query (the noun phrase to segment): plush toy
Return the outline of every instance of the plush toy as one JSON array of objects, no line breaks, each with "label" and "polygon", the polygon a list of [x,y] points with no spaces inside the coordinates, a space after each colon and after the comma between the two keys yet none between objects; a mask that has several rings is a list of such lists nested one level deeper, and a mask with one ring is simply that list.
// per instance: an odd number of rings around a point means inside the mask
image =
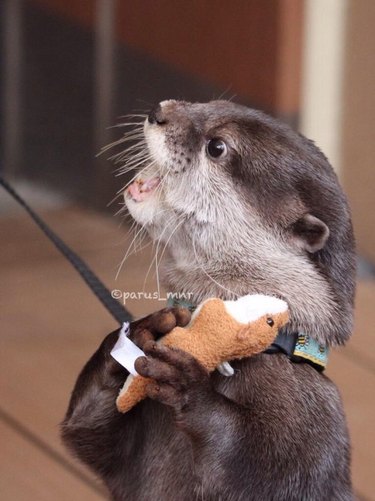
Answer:
[{"label": "plush toy", "polygon": [[[198,306],[193,315],[189,324],[185,327],[176,327],[159,341],[164,345],[186,351],[192,355],[210,372],[217,368],[223,375],[231,376],[234,372],[229,363],[230,360],[245,358],[262,352],[274,341],[279,329],[288,322],[288,308],[285,302],[274,297],[261,295],[248,295],[233,301],[224,301],[216,298],[208,299]],[[119,394],[116,402],[118,410],[123,413],[129,411],[133,406],[146,397],[146,389],[149,379],[141,376],[132,370]],[[129,359],[133,367],[135,359],[145,354],[127,338],[118,341],[111,353],[121,364],[125,354],[128,358],[128,364],[122,364],[129,368]]]}]

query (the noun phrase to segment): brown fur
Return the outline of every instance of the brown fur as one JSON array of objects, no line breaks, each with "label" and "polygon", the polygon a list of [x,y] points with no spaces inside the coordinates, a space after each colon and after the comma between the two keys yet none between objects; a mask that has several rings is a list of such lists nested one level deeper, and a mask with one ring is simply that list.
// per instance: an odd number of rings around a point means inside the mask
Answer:
[{"label": "brown fur", "polygon": [[[164,311],[131,325],[131,338],[145,351],[147,358],[137,359],[136,370],[156,382],[148,388],[148,397],[124,415],[116,411],[115,400],[128,372],[109,356],[119,332],[109,335],[84,367],[76,383],[62,429],[64,443],[101,478],[115,501],[190,501],[194,499],[214,501],[348,501],[353,499],[350,471],[350,444],[339,391],[329,379],[307,364],[292,363],[285,354],[261,354],[234,362],[235,375],[227,379],[216,371],[209,375],[199,362],[182,351],[160,346],[152,341],[163,335],[157,328]],[[189,214],[168,243],[169,253],[162,280],[170,292],[194,292],[196,304],[209,297],[228,299],[226,289],[233,289],[240,295],[257,292],[274,294],[286,300],[293,318],[285,330],[298,329],[328,344],[343,343],[351,334],[354,291],[355,252],[349,209],[336,177],[326,158],[313,143],[279,122],[259,112],[228,102],[221,101],[202,104],[170,102],[167,115],[149,127],[163,138],[171,187],[168,202],[176,201],[176,219],[186,210]],[[212,176],[203,178],[200,171],[206,141],[211,137],[223,137],[229,144],[229,154],[215,162],[204,160]],[[172,216],[170,212],[166,221],[158,221],[150,231],[157,239]],[[213,175],[221,181],[210,186]],[[239,212],[245,216],[238,224]],[[159,140],[155,145],[155,156],[159,147]],[[139,217],[144,213],[138,205]],[[226,288],[217,287],[218,280]]]}]

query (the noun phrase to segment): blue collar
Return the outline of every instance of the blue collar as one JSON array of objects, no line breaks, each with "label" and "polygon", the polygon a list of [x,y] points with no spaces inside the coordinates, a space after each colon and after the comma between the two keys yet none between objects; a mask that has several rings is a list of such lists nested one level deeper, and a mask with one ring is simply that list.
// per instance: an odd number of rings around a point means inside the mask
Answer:
[{"label": "blue collar", "polygon": [[[326,367],[328,360],[329,349],[319,343],[309,335],[298,332],[299,333],[288,333],[282,330],[280,330],[275,340],[269,348],[263,352],[269,354],[284,353],[292,362],[299,363],[307,363],[320,372],[324,370]],[[170,297],[168,300],[168,306],[173,307],[182,307],[194,312],[196,305],[184,300],[180,300]]]}]

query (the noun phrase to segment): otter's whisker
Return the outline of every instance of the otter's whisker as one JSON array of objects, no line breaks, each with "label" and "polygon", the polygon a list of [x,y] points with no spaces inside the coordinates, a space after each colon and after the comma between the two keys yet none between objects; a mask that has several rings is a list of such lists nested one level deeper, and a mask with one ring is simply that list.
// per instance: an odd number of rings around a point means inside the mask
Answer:
[{"label": "otter's whisker", "polygon": [[146,231],[144,227],[141,227],[135,234],[135,235],[130,244],[128,247],[127,251],[124,256],[120,263],[119,267],[115,276],[115,280],[117,280],[123,266],[126,260],[130,254],[130,252],[135,241],[138,236],[142,231]]},{"label": "otter's whisker", "polygon": [[143,122],[121,122],[119,123],[109,127],[110,128],[117,128],[134,126],[133,127],[137,126],[137,128],[141,128],[139,127],[143,126]]},{"label": "otter's whisker", "polygon": [[113,154],[111,158],[117,160],[122,158],[125,159],[128,157],[131,158],[132,155],[135,151],[135,153],[144,152],[145,155],[149,154],[148,153],[146,145],[144,139],[141,138],[133,144],[131,146],[127,146],[125,150],[122,150],[117,153]]},{"label": "otter's whisker", "polygon": [[169,237],[163,248],[159,261],[161,262],[168,245],[172,237],[176,231],[186,219],[185,215],[183,213],[178,219],[177,221],[179,221],[174,230]]},{"label": "otter's whisker", "polygon": [[124,150],[116,154],[118,156],[128,153],[129,157],[130,157],[133,151],[137,151],[139,149],[140,151],[144,151],[146,153],[145,145],[146,147],[146,145],[144,140],[139,140],[141,141],[138,141],[134,144],[130,146],[129,146]]},{"label": "otter's whisker", "polygon": [[132,179],[124,186],[123,190],[124,190],[138,177],[146,170],[150,167],[156,162],[154,161],[149,164],[148,164],[134,175]]},{"label": "otter's whisker", "polygon": [[128,114],[124,115],[121,115],[117,117],[118,119],[129,118],[133,118],[133,117],[146,119],[147,118],[147,114]]},{"label": "otter's whisker", "polygon": [[115,168],[115,172],[120,174],[125,174],[130,171],[143,165],[150,162],[151,159],[145,158],[141,157],[143,158],[138,159],[132,163],[124,164],[120,167],[116,169]]},{"label": "otter's whisker", "polygon": [[[109,202],[108,203],[106,206],[106,207],[110,207],[116,200],[122,196],[122,193],[118,192],[113,199]],[[116,216],[121,213],[122,209],[123,211],[123,206],[119,211],[115,213],[115,217]]]},{"label": "otter's whisker", "polygon": [[[154,242],[151,241],[142,247],[137,249],[136,246],[136,240],[139,236],[139,241],[138,245],[140,246],[146,236],[148,236],[147,230],[143,226],[136,231],[138,224],[134,221],[129,231],[130,232],[134,231],[135,235],[132,240],[128,248],[126,253],[119,266],[115,279],[117,279],[126,260],[134,253],[138,252],[152,243],[154,246]],[[164,212],[168,212],[170,209],[163,209],[154,214],[157,216]],[[120,210],[126,210],[126,206],[125,206]],[[145,230],[143,234],[142,230]],[[133,251],[132,249],[133,246]]]},{"label": "otter's whisker", "polygon": [[105,151],[115,146],[124,142],[130,138],[140,137],[141,138],[143,134],[143,130],[140,126],[136,128],[131,130],[123,133],[123,135],[117,140],[101,148],[102,151]]},{"label": "otter's whisker", "polygon": [[[126,167],[135,163],[136,163],[141,160],[151,160],[151,157],[149,153],[144,151],[135,151],[135,153],[131,152],[131,156],[127,151],[126,157],[124,154],[122,158],[123,166],[124,167]],[[116,162],[117,164],[120,163],[120,156]]]},{"label": "otter's whisker", "polygon": [[194,239],[192,239],[192,245],[196,261],[196,263],[206,276],[214,283],[222,289],[232,294],[237,297],[241,296],[232,290],[227,288],[215,280],[205,269],[203,265],[199,263],[199,259],[196,250]]},{"label": "otter's whisker", "polygon": [[157,286],[158,297],[160,297],[160,288],[159,267],[159,263],[160,263],[165,250],[171,238],[184,221],[184,215],[181,215],[179,219],[180,219],[179,223],[177,224],[169,237],[164,247],[160,260],[158,260],[159,246],[161,242],[161,238],[158,239],[158,242],[155,254],[155,270]]},{"label": "otter's whisker", "polygon": [[[118,156],[118,157],[114,162],[115,165],[120,166],[116,168],[119,170],[122,169],[127,169],[131,166],[138,163],[139,162],[144,162],[152,160],[151,156],[147,153],[144,153],[138,157],[134,159],[130,157],[127,152],[126,156],[124,155]],[[135,152],[136,154],[140,152]]]},{"label": "otter's whisker", "polygon": [[[145,289],[145,285],[153,265],[156,259],[156,255],[157,255],[160,242],[165,232],[170,226],[171,223],[173,223],[173,214],[170,219],[169,219],[159,237],[156,242],[154,240],[153,243],[153,248],[155,248],[155,243],[156,245],[156,250],[155,255],[151,262],[146,274],[143,284],[143,290]],[[167,209],[164,209],[158,213],[158,215],[162,212],[168,212],[171,210]]]},{"label": "otter's whisker", "polygon": [[145,155],[149,154],[145,151],[145,145],[141,142],[137,142],[137,143],[133,145],[126,148],[126,149],[116,153],[112,155],[109,159],[110,160],[114,161],[116,164],[122,161],[126,161],[128,157],[130,160],[131,158],[133,153],[137,153],[143,151]]},{"label": "otter's whisker", "polygon": [[151,158],[149,154],[144,152],[145,151],[139,151],[141,152],[137,152],[131,156],[131,157],[124,165],[124,166],[128,166],[138,162],[140,159],[144,160],[148,159],[152,159]]}]

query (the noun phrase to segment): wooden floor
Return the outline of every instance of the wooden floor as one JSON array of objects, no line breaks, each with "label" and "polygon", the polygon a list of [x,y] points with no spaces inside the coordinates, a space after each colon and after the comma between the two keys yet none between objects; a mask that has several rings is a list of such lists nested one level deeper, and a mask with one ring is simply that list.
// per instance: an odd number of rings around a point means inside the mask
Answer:
[{"label": "wooden floor", "polygon": [[[94,477],[65,451],[59,440],[58,425],[64,414],[72,387],[79,371],[105,335],[116,327],[115,323],[85,286],[75,272],[24,214],[9,212],[0,217],[0,268],[1,276],[0,299],[1,314],[0,359],[0,500],[5,501],[95,500],[107,498],[105,491]],[[353,443],[353,477],[358,498],[375,501],[375,405],[374,400],[375,368],[375,282],[361,282],[359,286],[357,302],[357,320],[354,338],[347,348],[338,350],[332,355],[327,373],[339,386],[343,396]],[[150,247],[128,259],[119,278],[115,280],[116,271],[130,240],[125,227],[119,228],[119,221],[71,207],[44,211],[45,217],[58,232],[93,268],[111,289],[142,292],[144,279],[151,260]],[[162,307],[162,303],[155,301],[128,300],[127,304],[134,314],[139,315]],[[158,290],[150,276],[147,290]]]}]

